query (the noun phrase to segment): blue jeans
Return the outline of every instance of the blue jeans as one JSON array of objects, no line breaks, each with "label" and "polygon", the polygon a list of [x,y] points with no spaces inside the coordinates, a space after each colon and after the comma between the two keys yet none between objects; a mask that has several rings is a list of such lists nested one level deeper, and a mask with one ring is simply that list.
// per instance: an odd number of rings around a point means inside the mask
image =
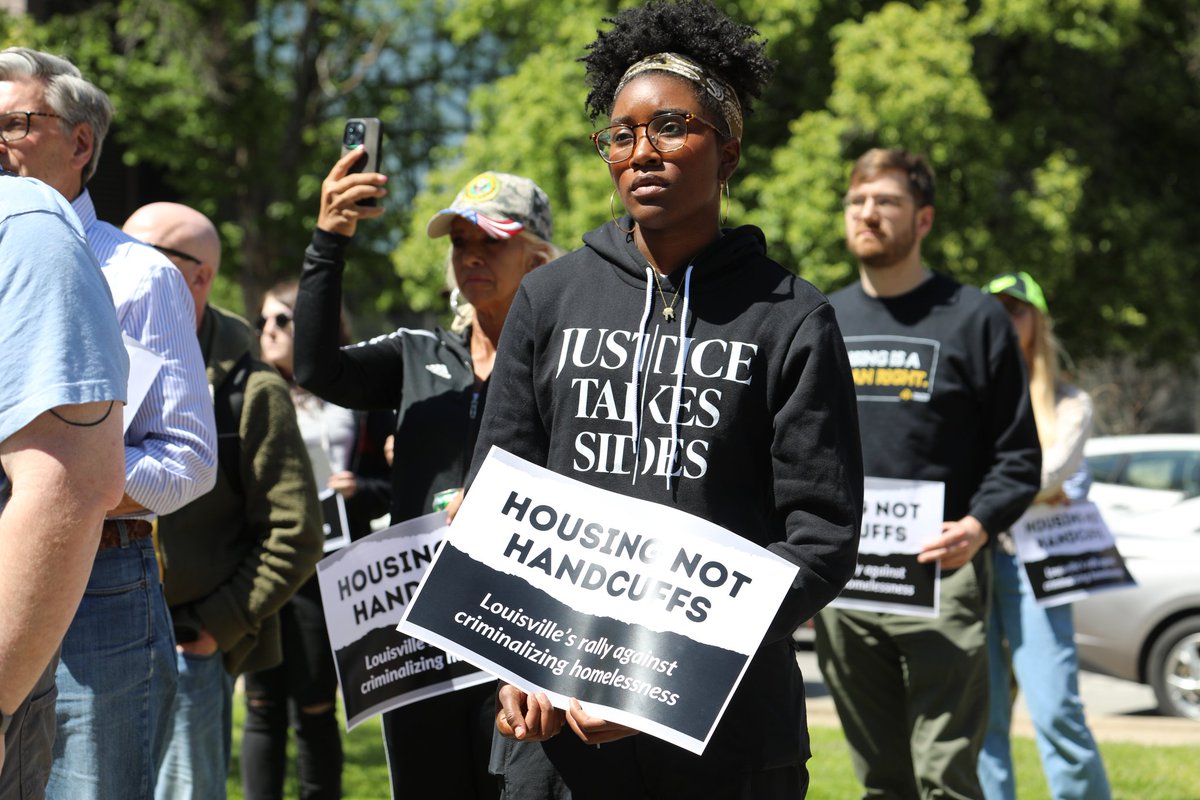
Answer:
[{"label": "blue jeans", "polygon": [[993,547],[994,593],[988,637],[990,684],[989,724],[978,766],[979,777],[987,800],[1014,800],[1015,790],[1009,733],[1011,718],[1011,680],[1014,669],[1035,729],[1037,743],[1050,792],[1056,800],[1107,800],[1111,793],[1100,753],[1088,728],[1078,690],[1078,667],[1070,605],[1039,608],[1027,583],[1021,578],[1019,561],[998,547]]},{"label": "blue jeans", "polygon": [[173,629],[161,587],[152,542],[146,539],[99,551],[85,593],[64,640],[56,677],[59,693],[54,761],[46,795],[53,800],[148,800],[153,797],[156,776],[166,749],[174,704],[177,676]]},{"label": "blue jeans", "polygon": [[196,656],[176,651],[179,678],[174,720],[166,755],[159,772],[155,793],[157,800],[224,800],[231,755],[233,679],[225,670],[221,651],[209,656]]}]

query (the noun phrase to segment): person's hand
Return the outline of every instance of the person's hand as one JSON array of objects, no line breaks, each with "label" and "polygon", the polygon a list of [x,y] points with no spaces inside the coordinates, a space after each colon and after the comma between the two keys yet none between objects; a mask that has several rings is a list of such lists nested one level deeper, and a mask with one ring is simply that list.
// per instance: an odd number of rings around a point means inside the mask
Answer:
[{"label": "person's hand", "polygon": [[386,462],[389,466],[393,466],[394,454],[394,449],[395,439],[394,435],[389,435],[385,440],[383,446],[383,451]]},{"label": "person's hand", "polygon": [[177,648],[180,652],[200,657],[209,656],[217,652],[219,648],[217,641],[207,630],[203,628],[199,630],[196,640],[190,642],[177,644]]},{"label": "person's hand", "polygon": [[567,724],[584,743],[597,746],[633,735],[638,734],[637,730],[615,723],[609,722],[600,718],[591,716],[585,712],[578,700],[572,698],[566,714]]},{"label": "person's hand", "polygon": [[558,734],[564,722],[565,713],[553,707],[544,692],[532,696],[510,684],[502,684],[497,695],[496,728],[501,735],[521,741],[538,742],[547,740]]},{"label": "person's hand", "polygon": [[954,569],[962,566],[971,560],[988,539],[988,533],[977,519],[969,515],[957,521],[943,521],[942,526],[942,536],[926,544],[918,555],[918,563],[929,563],[940,560],[943,569]]},{"label": "person's hand", "polygon": [[1039,497],[1035,499],[1035,503],[1039,503],[1049,505],[1068,505],[1072,502],[1063,489],[1059,488],[1057,491],[1044,497]]},{"label": "person's hand", "polygon": [[383,198],[387,193],[383,186],[388,178],[380,173],[349,173],[350,168],[364,154],[360,148],[348,153],[337,161],[321,185],[320,204],[317,226],[321,230],[353,237],[358,221],[380,216],[385,210],[382,205],[370,206],[356,205],[361,201],[371,198]]},{"label": "person's hand", "polygon": [[352,498],[356,492],[357,485],[354,473],[347,471],[339,471],[331,475],[327,483],[327,487],[334,490],[347,499]]},{"label": "person's hand", "polygon": [[454,496],[447,505],[446,509],[447,517],[447,525],[452,523],[465,497],[465,491],[460,489]]}]

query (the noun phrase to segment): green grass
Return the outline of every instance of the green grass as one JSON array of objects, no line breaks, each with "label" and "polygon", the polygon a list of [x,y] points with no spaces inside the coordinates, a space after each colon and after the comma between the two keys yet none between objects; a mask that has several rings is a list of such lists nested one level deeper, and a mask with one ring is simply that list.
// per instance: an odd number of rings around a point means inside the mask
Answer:
[{"label": "green grass", "polygon": [[[1112,786],[1114,800],[1200,800],[1200,762],[1194,747],[1149,746],[1121,743],[1101,743],[1101,749]],[[345,766],[343,774],[343,799],[348,800],[385,800],[388,796],[388,777],[379,720],[375,717],[344,736]],[[808,764],[811,777],[809,800],[848,800],[861,796],[861,790],[853,774],[847,746],[839,728],[813,727],[810,731],[813,758]],[[1014,760],[1017,770],[1017,796],[1023,800],[1051,800],[1042,772],[1035,744],[1032,739],[1017,736],[1013,738]],[[242,800],[239,758],[243,701],[240,693],[235,697],[233,762],[228,784],[229,800]],[[294,772],[288,776],[284,797],[295,798],[298,794]],[[294,750],[289,746],[289,763],[294,762]]]},{"label": "green grass", "polygon": [[[1101,743],[1100,747],[1112,787],[1114,800],[1200,800],[1200,763],[1195,748],[1184,746],[1149,746],[1121,743]],[[844,800],[861,796],[861,790],[854,776],[848,750],[839,728],[815,727],[810,730],[813,758],[808,764],[811,778],[808,800]],[[1021,800],[1051,800],[1033,738],[1013,736],[1013,758],[1016,769],[1017,797]]]},{"label": "green grass", "polygon": [[[339,705],[339,720],[343,727],[343,744],[345,763],[343,774],[343,800],[387,800],[389,796],[389,782],[379,716],[361,724],[349,733],[344,733],[344,719]],[[239,692],[234,697],[234,722],[231,773],[226,783],[229,800],[242,800],[240,761],[240,746],[244,708],[244,696]],[[284,798],[295,798],[299,795],[294,765],[295,754],[294,743],[290,741],[288,752],[289,772],[285,783]]]}]

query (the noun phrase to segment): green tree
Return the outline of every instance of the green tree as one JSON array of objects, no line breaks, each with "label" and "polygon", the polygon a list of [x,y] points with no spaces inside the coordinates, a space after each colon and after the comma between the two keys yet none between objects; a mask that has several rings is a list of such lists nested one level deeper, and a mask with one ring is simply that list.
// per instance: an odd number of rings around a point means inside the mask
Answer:
[{"label": "green tree", "polygon": [[[81,12],[54,17],[41,24],[12,19],[0,31],[0,39],[65,54],[112,97],[117,112],[112,133],[130,163],[146,162],[160,168],[185,200],[219,221],[226,252],[225,293],[239,285],[247,308],[256,308],[260,293],[278,280],[297,275],[303,248],[316,215],[320,182],[338,156],[342,124],[347,116],[380,116],[386,129],[384,164],[390,176],[388,203],[397,210],[407,208],[428,167],[433,148],[467,129],[467,87],[489,81],[498,75],[491,37],[479,36],[468,47],[451,46],[442,0],[195,0],[108,0]],[[364,229],[348,290],[355,307],[387,302],[378,290],[391,271],[386,253],[401,239],[397,226],[384,224]]]},{"label": "green tree", "polygon": [[[928,263],[972,284],[1013,268],[1035,272],[1049,293],[1064,341],[1077,357],[1118,355],[1182,363],[1200,348],[1200,327],[1190,306],[1200,278],[1200,125],[1200,17],[1190,0],[915,0],[716,0],[721,7],[760,30],[779,65],[776,78],[748,121],[741,168],[733,183],[731,222],[762,226],[775,257],[827,291],[853,280],[856,269],[842,242],[840,202],[851,161],[870,146],[904,146],[927,153],[938,174],[938,214],[924,250]],[[426,239],[423,226],[474,173],[488,169],[528,174],[548,191],[555,211],[557,244],[576,247],[585,231],[608,220],[611,185],[589,142],[580,57],[604,17],[631,3],[608,0],[197,0],[110,0],[102,6],[21,33],[21,39],[59,46],[97,76],[119,103],[118,137],[132,158],[161,164],[184,196],[226,223],[223,230],[248,299],[279,275],[292,274],[314,216],[318,183],[335,156],[341,117],[378,110],[388,127],[389,214],[361,229],[349,276],[352,301],[387,309],[443,310],[446,242]]]},{"label": "green tree", "polygon": [[[1011,269],[1029,269],[1046,285],[1067,347],[1078,356],[1130,353],[1142,359],[1183,361],[1200,347],[1190,288],[1200,284],[1200,185],[1188,180],[1200,163],[1200,18],[1185,0],[1074,0],[1050,4],[1021,0],[941,0],[907,3],[759,0],[719,4],[761,30],[780,66],[770,91],[748,121],[742,167],[734,182],[732,221],[757,224],[766,231],[773,255],[828,291],[854,279],[856,269],[843,244],[840,202],[851,161],[870,146],[902,146],[927,153],[938,174],[938,218],[924,251],[930,264],[972,284]],[[461,146],[438,151],[408,237],[394,256],[406,295],[417,307],[436,308],[444,272],[444,246],[418,240],[426,216],[446,204],[469,174],[489,167],[527,174],[545,185],[556,211],[558,243],[572,247],[586,229],[607,219],[609,186],[603,165],[591,156],[578,58],[614,4],[576,0],[564,7],[544,0],[464,0],[457,7],[463,41],[482,31],[497,32],[516,71],[473,94],[474,127]]]}]

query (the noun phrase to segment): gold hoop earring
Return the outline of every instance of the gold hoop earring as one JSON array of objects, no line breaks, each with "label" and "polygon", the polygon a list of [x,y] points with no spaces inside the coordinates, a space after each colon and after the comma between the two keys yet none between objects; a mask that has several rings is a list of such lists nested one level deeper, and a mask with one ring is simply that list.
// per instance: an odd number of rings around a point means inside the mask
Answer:
[{"label": "gold hoop earring", "polygon": [[615,188],[610,196],[610,214],[614,223],[618,228],[619,230],[627,235],[631,235],[634,233],[635,227],[631,227],[630,229],[625,229],[620,226],[618,217],[615,208],[615,198],[617,191]]},{"label": "gold hoop earring", "polygon": [[720,226],[724,227],[727,223],[729,211],[731,203],[729,185],[728,181],[721,181],[721,189],[724,196],[720,218]]}]

